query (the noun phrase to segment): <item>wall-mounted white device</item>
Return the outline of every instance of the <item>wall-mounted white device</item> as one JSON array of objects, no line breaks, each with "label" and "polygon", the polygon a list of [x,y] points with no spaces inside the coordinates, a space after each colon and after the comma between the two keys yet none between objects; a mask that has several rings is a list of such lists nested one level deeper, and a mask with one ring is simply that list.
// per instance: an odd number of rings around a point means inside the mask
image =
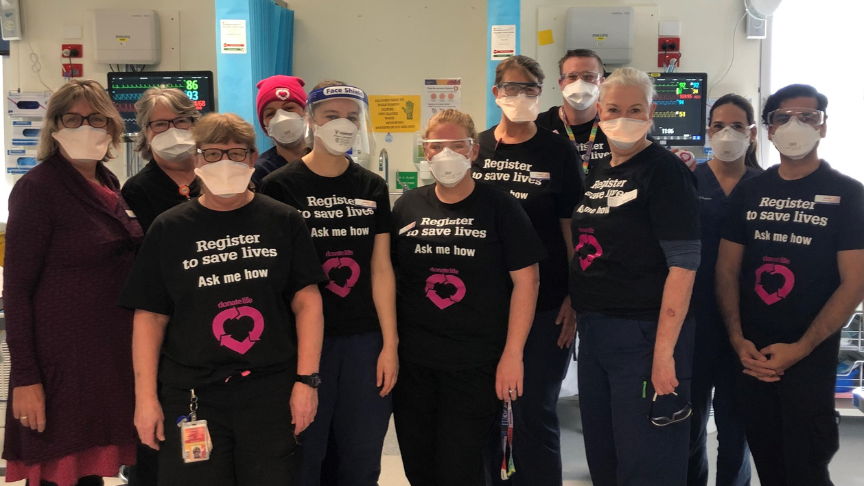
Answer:
[{"label": "wall-mounted white device", "polygon": [[21,40],[21,24],[19,0],[0,0],[0,30],[3,40]]},{"label": "wall-mounted white device", "polygon": [[566,49],[592,49],[608,64],[620,65],[631,62],[635,35],[634,24],[634,8],[625,7],[571,7],[567,9]]},{"label": "wall-mounted white device", "polygon": [[109,9],[95,9],[94,14],[94,47],[96,62],[101,63],[134,64],[158,64],[161,58],[160,37],[158,14],[153,10]]}]

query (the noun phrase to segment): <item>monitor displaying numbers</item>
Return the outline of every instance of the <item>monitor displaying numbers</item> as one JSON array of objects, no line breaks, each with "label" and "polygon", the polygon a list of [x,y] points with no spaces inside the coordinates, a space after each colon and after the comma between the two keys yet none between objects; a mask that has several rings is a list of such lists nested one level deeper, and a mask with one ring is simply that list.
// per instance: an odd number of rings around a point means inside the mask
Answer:
[{"label": "monitor displaying numbers", "polygon": [[650,73],[654,80],[656,93],[654,101],[656,106],[653,120],[654,124],[651,134],[659,143],[669,146],[701,146],[705,145],[706,129],[707,75],[702,73]]},{"label": "monitor displaying numbers", "polygon": [[136,115],[135,104],[148,89],[156,87],[169,88],[175,88],[184,92],[187,97],[195,103],[197,110],[203,114],[215,111],[213,89],[213,75],[211,71],[180,71],[176,72],[114,72],[108,73],[108,92],[125,123],[127,134],[138,133],[140,129],[136,122]]}]

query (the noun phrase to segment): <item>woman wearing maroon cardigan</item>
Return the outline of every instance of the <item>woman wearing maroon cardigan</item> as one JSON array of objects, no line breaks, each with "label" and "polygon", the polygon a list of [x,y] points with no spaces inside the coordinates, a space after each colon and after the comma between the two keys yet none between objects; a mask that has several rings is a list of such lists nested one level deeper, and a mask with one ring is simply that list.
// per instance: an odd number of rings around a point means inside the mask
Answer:
[{"label": "woman wearing maroon cardigan", "polygon": [[102,163],[113,157],[108,146],[117,147],[124,125],[103,87],[94,81],[72,81],[55,92],[49,101],[37,156],[41,163],[16,182],[10,197],[6,242],[4,285],[8,345],[11,355],[10,406],[7,410],[3,459],[8,460],[6,481],[29,480],[29,485],[102,485],[102,476],[115,476],[120,465],[134,462],[136,438],[133,422],[134,398],[131,352],[132,312],[116,306],[117,297],[127,277],[142,236],[140,227],[120,196],[118,179]]}]

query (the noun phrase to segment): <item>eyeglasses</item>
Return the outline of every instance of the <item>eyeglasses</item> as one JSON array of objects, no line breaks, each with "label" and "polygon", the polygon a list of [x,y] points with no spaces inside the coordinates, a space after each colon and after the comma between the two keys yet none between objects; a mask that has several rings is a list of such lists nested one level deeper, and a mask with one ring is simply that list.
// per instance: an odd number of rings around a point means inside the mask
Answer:
[{"label": "eyeglasses", "polygon": [[108,117],[99,113],[93,113],[87,116],[83,116],[75,113],[65,113],[60,116],[59,119],[62,125],[66,128],[77,128],[81,126],[86,119],[90,127],[97,128],[104,128],[108,123]]},{"label": "eyeglasses", "polygon": [[[652,424],[656,426],[661,427],[684,421],[692,415],[692,406],[689,402],[676,412],[673,413],[671,417],[660,416],[660,417],[655,416],[654,411],[654,407],[657,402],[658,395],[656,392],[654,396],[649,414],[649,418]],[[671,394],[677,397],[677,393],[673,392]]]},{"label": "eyeglasses", "polygon": [[509,97],[514,96],[518,96],[519,94],[524,92],[529,97],[536,97],[540,95],[542,91],[542,86],[538,83],[508,82],[503,82],[498,85],[499,90],[503,90],[504,94]]},{"label": "eyeglasses", "polygon": [[197,152],[203,155],[205,161],[213,163],[222,160],[224,155],[227,155],[229,160],[236,162],[241,162],[245,161],[249,153],[253,151],[253,149],[245,148],[234,148],[226,150],[218,149],[205,149],[204,150],[198,149]]},{"label": "eyeglasses", "polygon": [[170,120],[160,120],[152,121],[147,124],[150,129],[155,133],[161,133],[167,131],[170,125],[178,129],[186,130],[192,127],[193,121],[192,117],[187,117],[180,117]]},{"label": "eyeglasses", "polygon": [[562,81],[575,82],[580,78],[584,81],[588,83],[593,83],[602,77],[602,73],[596,72],[587,71],[583,72],[575,72],[565,73],[561,75],[559,79]]},{"label": "eyeglasses", "polygon": [[429,157],[433,157],[444,150],[446,148],[450,148],[451,150],[467,157],[470,155],[475,141],[469,137],[464,139],[437,139],[423,140],[423,146],[424,150]]},{"label": "eyeglasses", "polygon": [[743,134],[747,134],[756,124],[746,125],[739,123],[734,123],[727,125],[721,122],[715,122],[710,125],[709,129],[709,133],[713,134],[723,130],[727,127],[730,127],[734,130],[738,132]]},{"label": "eyeglasses", "polygon": [[768,119],[769,125],[780,126],[786,124],[794,117],[802,123],[817,127],[821,126],[825,120],[825,114],[823,111],[804,108],[785,108],[772,111],[768,115]]}]

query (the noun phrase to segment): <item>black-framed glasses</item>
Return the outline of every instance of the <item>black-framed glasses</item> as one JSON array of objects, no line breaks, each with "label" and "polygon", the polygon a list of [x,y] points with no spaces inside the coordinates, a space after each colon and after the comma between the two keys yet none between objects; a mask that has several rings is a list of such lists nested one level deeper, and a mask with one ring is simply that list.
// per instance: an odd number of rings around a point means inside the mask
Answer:
[{"label": "black-framed glasses", "polygon": [[538,83],[510,82],[503,82],[498,85],[499,90],[502,90],[506,96],[517,96],[521,93],[525,93],[529,97],[536,97],[540,95],[542,91],[542,86]]},{"label": "black-framed glasses", "polygon": [[[686,420],[692,415],[692,404],[688,402],[682,407],[678,409],[678,411],[674,412],[671,417],[663,416],[656,416],[654,410],[655,406],[657,402],[658,394],[655,392],[652,402],[651,408],[649,414],[649,418],[652,424],[659,427],[666,426]],[[671,393],[677,398],[677,393],[673,392]]]},{"label": "black-framed glasses", "polygon": [[562,81],[566,80],[571,83],[576,81],[581,78],[584,81],[588,83],[593,83],[602,77],[603,73],[588,71],[583,72],[571,72],[562,74],[559,79]]},{"label": "black-framed glasses", "polygon": [[66,128],[77,128],[81,126],[85,119],[88,123],[88,125],[94,128],[103,128],[107,126],[109,118],[101,113],[93,113],[87,116],[83,116],[76,113],[67,113],[60,115],[59,119],[62,125]]},{"label": "black-framed glasses", "polygon": [[184,116],[169,120],[158,120],[149,122],[148,127],[155,133],[161,133],[167,131],[172,126],[178,129],[188,130],[193,125],[193,119],[190,117]]},{"label": "black-framed glasses", "polygon": [[823,111],[806,108],[786,108],[775,110],[769,113],[767,117],[769,125],[780,126],[789,122],[793,117],[797,118],[799,122],[810,125],[814,127],[819,127],[825,122],[825,114]]},{"label": "black-framed glasses", "polygon": [[241,162],[245,161],[249,153],[253,151],[253,149],[245,148],[234,148],[226,150],[212,148],[212,149],[197,150],[198,153],[202,154],[205,161],[212,163],[222,160],[224,155],[227,155],[229,160],[236,162]]}]

